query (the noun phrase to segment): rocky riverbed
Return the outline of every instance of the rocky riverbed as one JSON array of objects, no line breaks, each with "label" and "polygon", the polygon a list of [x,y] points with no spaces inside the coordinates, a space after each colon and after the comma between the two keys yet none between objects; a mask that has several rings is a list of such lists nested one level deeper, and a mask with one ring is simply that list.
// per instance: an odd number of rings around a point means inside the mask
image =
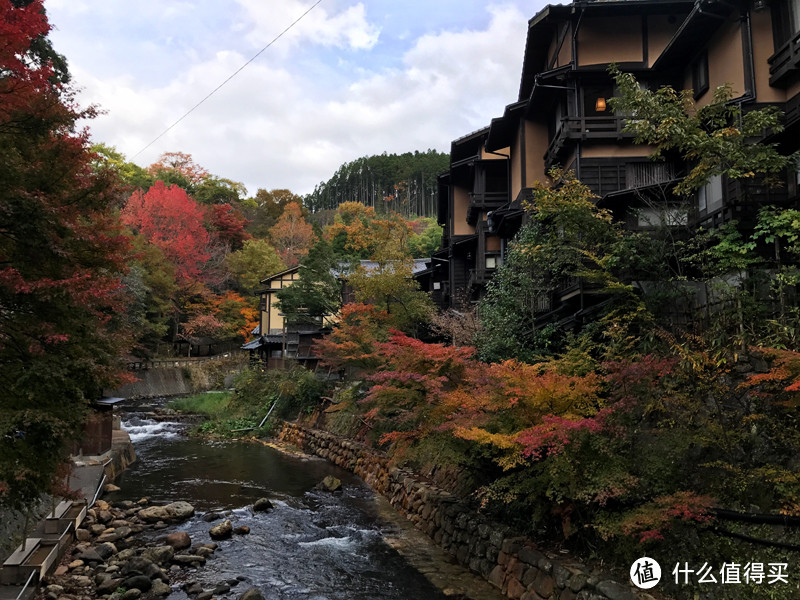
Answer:
[{"label": "rocky riverbed", "polygon": [[[192,540],[188,533],[180,530],[159,536],[157,532],[192,517],[196,511],[191,504],[181,501],[152,506],[146,498],[136,502],[128,500],[112,504],[101,499],[88,511],[86,519],[76,531],[76,542],[53,574],[42,587],[43,598],[50,600],[89,600],[102,598],[112,600],[156,599],[166,597],[178,588],[196,600],[209,600],[213,597],[237,595],[242,600],[263,600],[261,592],[248,584],[248,578],[243,575],[226,579],[211,586],[199,584],[192,575],[220,550],[215,541]],[[209,524],[208,538],[225,539],[234,535],[246,535],[250,530],[245,527],[234,528],[224,514],[210,512],[203,517]],[[258,511],[269,510],[271,504],[263,498],[252,509]],[[211,525],[219,519],[221,523]]]}]

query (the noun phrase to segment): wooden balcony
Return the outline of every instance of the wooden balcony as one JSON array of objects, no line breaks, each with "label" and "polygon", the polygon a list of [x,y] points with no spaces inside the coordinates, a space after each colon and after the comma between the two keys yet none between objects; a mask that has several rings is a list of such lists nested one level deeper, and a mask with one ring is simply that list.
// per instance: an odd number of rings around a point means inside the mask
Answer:
[{"label": "wooden balcony", "polygon": [[628,117],[613,115],[597,117],[567,117],[562,120],[545,154],[545,161],[548,168],[558,162],[558,158],[569,140],[611,140],[618,141],[624,139],[633,139],[634,135],[622,131]]},{"label": "wooden balcony", "polygon": [[768,59],[770,66],[770,85],[781,87],[786,87],[798,73],[798,68],[800,65],[800,32],[798,32],[784,45]]},{"label": "wooden balcony", "polygon": [[469,194],[469,203],[466,220],[471,225],[475,225],[480,218],[482,214],[490,210],[501,207],[509,202],[509,195],[507,191],[502,191],[498,192],[475,192]]}]

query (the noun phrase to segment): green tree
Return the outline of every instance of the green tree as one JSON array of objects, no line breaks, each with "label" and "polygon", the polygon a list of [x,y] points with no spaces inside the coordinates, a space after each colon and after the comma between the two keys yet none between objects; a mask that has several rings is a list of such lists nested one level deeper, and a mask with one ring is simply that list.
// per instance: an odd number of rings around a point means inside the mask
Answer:
[{"label": "green tree", "polygon": [[547,312],[551,297],[566,280],[578,278],[619,300],[632,297],[632,287],[622,284],[613,270],[614,260],[612,249],[622,236],[621,229],[613,223],[610,212],[596,207],[591,190],[569,173],[554,169],[549,174],[554,185],[537,184],[533,191],[533,200],[526,207],[530,218],[511,245],[508,257],[488,286],[487,294],[479,308],[482,326],[478,339],[481,356],[488,361],[510,358],[533,361],[563,349],[563,333],[555,327],[542,328],[536,320],[538,314]]},{"label": "green tree", "polygon": [[237,289],[245,295],[252,294],[263,279],[286,268],[274,247],[264,239],[249,239],[244,242],[242,249],[231,253],[226,258],[226,265],[234,279]]},{"label": "green tree", "polygon": [[619,96],[608,100],[611,108],[621,114],[630,115],[624,130],[635,134],[637,143],[651,144],[656,148],[652,158],[657,159],[668,153],[675,153],[690,163],[690,171],[675,189],[678,195],[690,194],[704,185],[715,175],[724,175],[731,179],[745,179],[760,175],[766,176],[768,182],[777,182],[776,178],[797,161],[797,154],[787,155],[780,153],[777,143],[753,143],[753,140],[763,140],[765,133],[780,133],[783,129],[780,112],[775,106],[743,112],[740,104],[727,102],[734,96],[729,84],[714,89],[711,103],[701,106],[695,104],[692,90],[677,91],[668,85],[654,91],[643,88],[632,74],[621,72],[615,65],[609,69],[619,91]]},{"label": "green tree", "polygon": [[303,324],[321,324],[325,317],[337,314],[342,302],[341,283],[337,276],[338,263],[329,243],[322,239],[317,241],[302,260],[298,270],[299,279],[277,293],[278,305],[290,323]]}]

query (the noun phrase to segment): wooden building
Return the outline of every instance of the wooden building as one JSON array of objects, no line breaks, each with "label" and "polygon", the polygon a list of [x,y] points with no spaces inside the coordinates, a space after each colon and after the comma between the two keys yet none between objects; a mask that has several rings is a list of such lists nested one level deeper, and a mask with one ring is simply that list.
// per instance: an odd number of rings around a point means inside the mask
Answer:
[{"label": "wooden building", "polygon": [[[798,172],[787,172],[784,187],[771,188],[758,179],[730,181],[718,176],[698,192],[691,207],[679,202],[670,190],[687,172],[681,160],[650,161],[651,147],[633,144],[632,136],[622,131],[627,116],[610,111],[607,100],[616,94],[608,68],[613,62],[652,90],[667,84],[677,89],[693,89],[697,104],[710,103],[715,87],[730,84],[735,102],[745,111],[774,105],[786,112],[784,133],[769,140],[779,142],[787,154],[800,146],[800,2],[793,0],[723,2],[715,0],[610,0],[546,6],[529,21],[518,97],[486,128],[453,141],[450,170],[439,177],[439,222],[446,229],[442,248],[432,259],[443,265],[433,276],[432,286],[443,288],[442,307],[454,306],[460,298],[478,299],[505,253],[506,246],[524,222],[523,200],[531,197],[533,182],[545,180],[547,170],[555,165],[574,172],[629,230],[647,230],[657,226],[716,227],[736,219],[744,229],[750,228],[763,205],[797,205]],[[586,304],[580,281],[568,281],[543,311],[551,311],[561,303],[572,303],[570,309]]]}]

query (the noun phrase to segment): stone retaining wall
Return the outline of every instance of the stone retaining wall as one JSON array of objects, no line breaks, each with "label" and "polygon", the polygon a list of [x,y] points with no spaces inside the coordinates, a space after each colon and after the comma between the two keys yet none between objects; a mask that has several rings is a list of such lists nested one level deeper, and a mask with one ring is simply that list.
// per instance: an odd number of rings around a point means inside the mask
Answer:
[{"label": "stone retaining wall", "polygon": [[511,599],[524,600],[653,600],[650,595],[612,580],[606,575],[596,572],[581,564],[540,550],[534,542],[516,535],[510,528],[490,521],[467,505],[464,501],[407,470],[391,466],[386,456],[352,440],[344,439],[325,431],[310,429],[294,423],[284,423],[278,439],[326,459],[358,475],[375,490],[387,498],[396,509],[470,570],[484,577]]}]

